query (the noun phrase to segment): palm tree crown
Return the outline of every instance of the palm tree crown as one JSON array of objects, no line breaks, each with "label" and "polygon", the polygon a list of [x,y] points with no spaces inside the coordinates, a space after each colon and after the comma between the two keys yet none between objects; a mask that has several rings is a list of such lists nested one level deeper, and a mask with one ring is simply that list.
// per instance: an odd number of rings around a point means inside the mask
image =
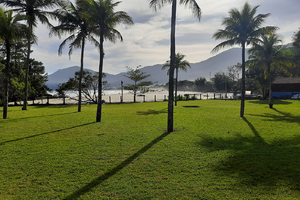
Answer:
[{"label": "palm tree crown", "polygon": [[222,39],[226,40],[218,45],[211,51],[216,52],[223,48],[227,46],[232,46],[236,44],[241,45],[245,44],[249,44],[256,41],[263,33],[276,31],[277,27],[267,26],[269,27],[261,27],[265,20],[271,13],[265,14],[261,14],[255,15],[259,6],[252,7],[246,2],[241,11],[235,8],[231,9],[229,12],[229,16],[223,19],[222,23],[225,27],[225,29],[220,29],[212,36],[217,40]]},{"label": "palm tree crown", "polygon": [[[186,56],[180,53],[177,53],[175,57],[175,63],[174,68],[178,70],[179,69],[184,71],[187,72],[187,67],[191,68],[190,63],[186,60],[183,59],[186,57]],[[170,60],[169,60],[163,65],[162,70],[164,70],[168,68],[170,68]]]},{"label": "palm tree crown", "polygon": [[56,35],[60,37],[64,33],[70,34],[70,36],[68,37],[60,44],[58,52],[60,56],[64,47],[67,43],[67,42],[71,42],[69,45],[69,55],[70,57],[72,53],[75,49],[79,48],[82,48],[82,40],[86,38],[92,41],[95,40],[90,36],[91,28],[89,24],[84,16],[84,7],[80,4],[80,0],[77,0],[75,5],[71,2],[60,2],[59,4],[60,8],[55,11],[57,18],[59,22],[59,25],[52,28],[49,35],[51,36],[52,34]]}]

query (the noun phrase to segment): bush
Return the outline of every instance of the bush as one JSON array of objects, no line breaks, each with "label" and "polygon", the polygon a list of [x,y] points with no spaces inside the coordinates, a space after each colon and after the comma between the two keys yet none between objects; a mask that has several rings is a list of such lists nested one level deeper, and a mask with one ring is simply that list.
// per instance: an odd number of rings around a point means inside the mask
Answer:
[{"label": "bush", "polygon": [[185,100],[185,97],[181,96],[183,95],[178,95],[177,97],[177,101],[181,101]]}]

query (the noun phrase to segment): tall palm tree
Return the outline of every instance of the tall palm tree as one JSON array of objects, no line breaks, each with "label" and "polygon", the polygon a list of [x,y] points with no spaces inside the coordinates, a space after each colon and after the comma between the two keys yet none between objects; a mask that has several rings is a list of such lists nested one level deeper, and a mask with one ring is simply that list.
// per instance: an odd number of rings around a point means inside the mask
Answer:
[{"label": "tall palm tree", "polygon": [[99,69],[98,92],[98,102],[97,109],[96,122],[101,122],[102,102],[102,79],[103,67],[104,51],[103,44],[105,39],[114,43],[118,40],[123,41],[122,35],[119,31],[115,29],[116,25],[121,24],[132,25],[133,23],[132,19],[125,11],[120,11],[114,12],[115,7],[121,3],[120,1],[115,3],[111,0],[89,0],[90,5],[90,9],[87,14],[89,16],[90,22],[96,26],[96,29],[92,32],[99,37],[99,48],[100,54]]},{"label": "tall palm tree", "polygon": [[27,55],[25,63],[26,67],[25,90],[24,103],[22,110],[27,110],[28,88],[28,78],[30,61],[31,45],[33,40],[34,40],[33,36],[34,28],[37,27],[37,21],[39,20],[40,22],[49,26],[51,26],[50,21],[49,23],[48,17],[54,17],[53,13],[47,10],[54,8],[60,0],[0,0],[0,3],[2,3],[7,6],[12,7],[14,12],[15,11],[20,14],[24,14],[26,15],[26,19],[29,30],[29,34],[27,34]]},{"label": "tall palm tree", "polygon": [[217,45],[211,52],[216,52],[223,48],[227,46],[241,45],[242,49],[242,95],[241,102],[240,117],[244,117],[245,92],[245,49],[246,45],[254,42],[258,40],[258,39],[263,33],[276,31],[277,27],[270,27],[272,26],[265,27],[261,27],[265,20],[270,14],[260,14],[255,16],[258,6],[253,7],[246,3],[245,3],[241,11],[235,8],[231,9],[229,12],[229,17],[224,18],[222,23],[225,27],[225,29],[220,29],[212,36],[217,40],[221,39],[225,41]]},{"label": "tall palm tree", "polygon": [[275,69],[280,67],[287,68],[287,64],[289,64],[290,60],[287,56],[288,50],[281,45],[278,44],[282,43],[281,37],[275,34],[270,34],[272,35],[263,35],[258,41],[253,43],[253,47],[252,48],[248,50],[249,55],[249,59],[247,62],[247,66],[251,67],[252,66],[260,67],[265,68],[265,76],[267,80],[269,91],[269,108],[273,108],[273,104],[272,89],[271,85],[275,77],[272,77],[271,70],[275,70]]},{"label": "tall palm tree", "polygon": [[5,81],[4,96],[3,115],[3,119],[7,119],[8,109],[8,91],[10,79],[10,71],[11,53],[11,49],[12,45],[13,45],[24,36],[24,32],[26,33],[27,30],[25,25],[20,23],[20,21],[24,20],[24,17],[19,15],[13,16],[13,11],[9,10],[10,11],[5,11],[4,9],[0,7],[0,38],[4,44],[6,55],[5,72],[5,76],[4,83]]},{"label": "tall palm tree", "polygon": [[[176,18],[176,14],[177,0],[148,0],[152,9],[153,7],[155,11],[163,6],[168,3],[172,3],[171,25],[171,38],[170,57],[170,61],[169,82],[169,89],[168,110],[168,132],[173,132],[173,112],[174,108],[173,104],[174,98],[173,93],[174,95],[174,79],[175,59],[175,32]],[[192,8],[193,13],[199,20],[200,22],[201,14],[201,10],[196,1],[194,0],[179,0],[180,5],[181,4],[188,5],[189,3],[191,10]]]},{"label": "tall palm tree", "polygon": [[57,35],[61,38],[61,34],[65,33],[70,34],[60,45],[58,50],[58,54],[61,55],[64,47],[66,43],[70,42],[69,46],[69,50],[68,54],[71,55],[74,49],[81,48],[80,70],[79,77],[79,95],[78,108],[78,112],[81,112],[82,92],[82,85],[83,69],[84,51],[86,40],[87,39],[93,42],[94,38],[90,35],[91,27],[87,20],[85,16],[85,6],[84,2],[80,0],[76,0],[75,6],[72,2],[63,1],[59,3],[60,8],[55,11],[58,21],[59,21],[59,25],[52,28],[50,32],[50,36],[53,34]]},{"label": "tall palm tree", "polygon": [[[175,64],[174,68],[176,69],[176,73],[175,96],[175,106],[177,106],[177,98],[178,82],[178,73],[179,69],[184,71],[187,72],[187,67],[191,68],[190,63],[186,60],[184,60],[185,57],[186,56],[180,53],[177,53],[175,57]],[[168,61],[163,65],[162,70],[164,70],[168,68],[170,68],[170,61]],[[168,69],[168,73],[169,75],[169,71]]]}]

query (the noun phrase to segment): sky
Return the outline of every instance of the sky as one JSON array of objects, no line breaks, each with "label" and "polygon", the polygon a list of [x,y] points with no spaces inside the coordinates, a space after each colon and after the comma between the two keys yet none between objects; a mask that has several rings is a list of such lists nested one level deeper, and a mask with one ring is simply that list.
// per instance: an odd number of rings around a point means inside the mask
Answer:
[{"label": "sky", "polygon": [[[171,5],[167,4],[156,12],[149,7],[149,0],[123,0],[114,11],[125,11],[131,16],[135,24],[131,26],[119,25],[115,28],[123,35],[123,42],[112,43],[108,41],[104,41],[104,49],[105,53],[104,64],[104,72],[112,74],[117,74],[121,72],[126,72],[126,66],[133,68],[141,65],[142,67],[165,63],[169,59],[170,53],[170,27]],[[212,36],[218,29],[224,29],[221,23],[223,18],[228,16],[228,11],[233,8],[241,9],[245,2],[241,0],[220,0],[216,1],[206,0],[196,0],[201,9],[202,14],[200,21],[194,17],[190,8],[183,5],[177,5],[177,11],[176,34],[176,51],[186,55],[185,59],[192,63],[203,61],[215,55],[211,53],[211,50],[222,41],[213,39]],[[267,19],[263,26],[276,26],[280,28],[277,33],[281,35],[283,40],[283,44],[291,43],[293,34],[300,29],[300,0],[248,0],[248,3],[252,6],[260,5],[256,14],[261,14],[272,13]],[[69,59],[68,54],[68,45],[65,46],[62,56],[58,56],[58,48],[60,44],[67,36],[64,36],[60,39],[56,36],[49,37],[49,29],[45,26],[39,24],[35,31],[38,38],[38,45],[33,45],[33,50],[32,57],[39,61],[44,62],[45,70],[48,74],[53,74],[57,70],[73,66],[80,66],[80,49],[75,50]],[[98,71],[99,61],[99,51],[93,44],[87,44],[85,49],[84,68]],[[229,49],[227,48],[218,52]]]}]

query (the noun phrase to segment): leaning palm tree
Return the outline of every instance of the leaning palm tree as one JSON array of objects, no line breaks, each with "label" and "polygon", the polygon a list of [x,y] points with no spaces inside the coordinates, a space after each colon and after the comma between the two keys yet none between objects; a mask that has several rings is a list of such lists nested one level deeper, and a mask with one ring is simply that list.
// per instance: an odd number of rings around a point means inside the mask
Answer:
[{"label": "leaning palm tree", "polygon": [[[175,57],[175,64],[174,68],[176,69],[176,73],[175,94],[175,106],[177,106],[177,98],[178,82],[178,73],[179,69],[184,71],[187,72],[187,67],[191,68],[190,63],[186,60],[184,60],[185,56],[185,55],[178,53],[177,53]],[[169,60],[163,65],[162,70],[164,70],[168,68],[170,68],[170,62]],[[169,71],[168,69],[168,73],[169,75]]]},{"label": "leaning palm tree", "polygon": [[[174,79],[175,59],[175,32],[176,18],[176,14],[177,0],[148,0],[152,9],[153,7],[155,11],[160,8],[164,5],[168,3],[172,3],[171,30],[171,38],[170,57],[170,61],[169,82],[169,90],[168,109],[168,132],[173,132],[173,112],[174,108],[173,104],[174,98],[173,93],[174,95]],[[201,10],[196,1],[194,0],[179,0],[179,3],[182,4],[186,5],[190,5],[194,15],[200,20],[201,16]]]},{"label": "leaning palm tree", "polygon": [[24,14],[26,15],[26,19],[29,31],[29,34],[27,34],[27,55],[25,64],[26,68],[25,89],[25,94],[24,99],[23,110],[27,110],[28,88],[28,78],[30,61],[31,45],[33,40],[34,42],[33,31],[34,33],[34,28],[37,27],[37,21],[39,20],[40,22],[49,26],[51,26],[50,21],[49,23],[48,17],[54,17],[53,13],[47,10],[54,8],[59,0],[0,0],[0,3],[2,3],[7,6],[12,7],[14,12],[15,11],[20,14]]},{"label": "leaning palm tree", "polygon": [[60,39],[61,34],[70,34],[60,45],[58,50],[58,54],[61,55],[63,49],[68,42],[70,42],[69,47],[69,58],[74,50],[74,49],[81,48],[80,70],[79,77],[79,86],[78,90],[79,94],[78,103],[78,112],[81,112],[82,92],[82,85],[83,69],[84,51],[86,40],[94,41],[94,38],[90,35],[91,27],[84,15],[85,9],[86,11],[84,2],[80,0],[76,0],[75,6],[72,2],[63,1],[59,3],[60,8],[55,11],[57,18],[59,22],[59,25],[52,28],[50,32],[50,36],[53,34],[58,35]]},{"label": "leaning palm tree", "polygon": [[90,8],[86,14],[89,19],[91,24],[95,24],[96,28],[93,32],[94,35],[99,36],[99,44],[98,42],[100,54],[99,68],[98,91],[98,102],[97,109],[96,122],[101,122],[102,104],[102,78],[103,68],[104,50],[103,45],[105,39],[114,43],[119,39],[123,41],[122,36],[119,31],[114,28],[119,24],[123,24],[132,25],[133,23],[132,19],[125,11],[120,11],[114,12],[115,7],[119,5],[122,2],[115,2],[114,4],[112,0],[89,0]]},{"label": "leaning palm tree", "polygon": [[275,34],[270,34],[272,35],[263,35],[258,41],[253,43],[253,47],[252,48],[248,50],[249,55],[249,59],[247,62],[247,66],[251,67],[252,66],[264,68],[266,80],[267,80],[269,91],[269,108],[273,108],[273,104],[272,89],[271,85],[275,77],[273,76],[272,78],[272,72],[271,74],[272,69],[275,70],[278,68],[287,68],[287,64],[289,64],[290,60],[288,56],[287,55],[289,51],[281,45],[278,44],[282,43],[281,37]]},{"label": "leaning palm tree", "polygon": [[10,79],[10,73],[11,51],[11,47],[19,40],[24,37],[24,33],[26,33],[27,29],[25,25],[20,23],[20,21],[24,20],[24,17],[19,15],[13,16],[13,11],[10,10],[8,11],[0,7],[0,37],[4,45],[6,57],[5,68],[5,73],[4,84],[5,86],[3,111],[3,119],[7,119],[8,109],[8,91]]},{"label": "leaning palm tree", "polygon": [[216,40],[223,39],[225,41],[217,45],[211,52],[216,52],[223,48],[227,46],[241,45],[242,49],[242,95],[241,102],[240,117],[244,116],[245,92],[245,49],[246,45],[254,42],[258,40],[258,39],[263,33],[276,31],[277,27],[270,27],[272,26],[265,27],[261,27],[261,26],[265,20],[270,14],[260,14],[255,16],[258,6],[252,7],[247,3],[245,3],[241,11],[235,8],[234,8],[229,11],[229,17],[224,18],[222,23],[225,27],[225,29],[221,29],[216,32],[213,36]]}]

